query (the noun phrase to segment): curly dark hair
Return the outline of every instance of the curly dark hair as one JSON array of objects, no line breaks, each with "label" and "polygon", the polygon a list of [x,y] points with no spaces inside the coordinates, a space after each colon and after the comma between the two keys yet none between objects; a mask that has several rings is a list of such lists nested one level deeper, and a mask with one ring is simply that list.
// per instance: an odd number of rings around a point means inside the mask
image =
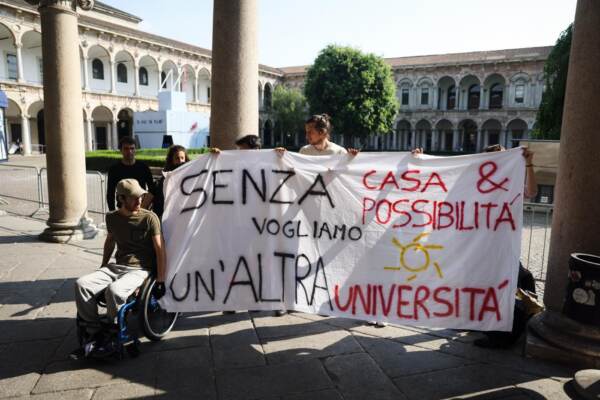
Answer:
[{"label": "curly dark hair", "polygon": [[313,124],[316,130],[324,134],[329,135],[333,128],[331,122],[331,117],[327,114],[315,114],[310,117],[305,121],[305,125]]},{"label": "curly dark hair", "polygon": [[185,155],[185,162],[188,162],[190,160],[186,150],[184,146],[178,145],[171,145],[168,150],[166,158],[164,170],[167,171],[171,171],[177,168],[179,166],[174,164],[173,159],[174,157],[178,152],[183,151]]},{"label": "curly dark hair", "polygon": [[251,135],[246,135],[239,139],[235,142],[236,145],[241,146],[245,145],[246,146],[250,149],[260,149],[262,146],[260,138],[258,136],[250,134]]}]

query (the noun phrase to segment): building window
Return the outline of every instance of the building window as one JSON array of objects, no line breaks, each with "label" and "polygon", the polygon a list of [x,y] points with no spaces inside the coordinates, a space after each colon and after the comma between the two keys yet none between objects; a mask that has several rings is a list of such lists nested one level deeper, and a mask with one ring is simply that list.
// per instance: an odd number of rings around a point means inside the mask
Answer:
[{"label": "building window", "polygon": [[124,63],[118,63],[117,66],[117,82],[122,83],[128,83],[127,68]]},{"label": "building window", "polygon": [[452,110],[455,108],[456,104],[456,86],[452,85],[448,90],[447,98],[447,102],[446,106],[447,110]]},{"label": "building window", "polygon": [[421,105],[428,105],[429,103],[429,88],[422,88],[421,91]]},{"label": "building window", "polygon": [[8,79],[15,80],[19,79],[18,78],[18,69],[17,58],[15,54],[7,54],[6,57],[7,65]]},{"label": "building window", "polygon": [[98,80],[104,80],[104,68],[103,63],[100,59],[96,58],[92,61],[92,78]]},{"label": "building window", "polygon": [[515,88],[515,102],[517,103],[521,103],[521,105],[524,101],[524,85],[522,84],[518,84]]},{"label": "building window", "polygon": [[207,103],[210,104],[211,100],[211,87],[207,87]]},{"label": "building window", "polygon": [[554,186],[548,185],[538,185],[538,193],[536,198],[536,202],[540,203],[549,204],[553,204],[553,198]]},{"label": "building window", "polygon": [[404,105],[409,105],[409,89],[407,88],[402,88],[401,95],[401,104]]},{"label": "building window", "polygon": [[143,86],[147,86],[149,85],[148,72],[146,68],[144,67],[140,67],[139,72],[139,84]]},{"label": "building window", "polygon": [[475,85],[470,86],[469,90],[468,103],[468,109],[479,109],[480,99],[480,86],[477,84],[473,84]]},{"label": "building window", "polygon": [[498,109],[502,108],[503,94],[503,89],[501,84],[499,83],[495,83],[490,89],[490,99],[489,108],[492,109]]},{"label": "building window", "polygon": [[163,70],[161,73],[161,86],[164,90],[165,89],[167,88],[166,75],[166,74]]}]

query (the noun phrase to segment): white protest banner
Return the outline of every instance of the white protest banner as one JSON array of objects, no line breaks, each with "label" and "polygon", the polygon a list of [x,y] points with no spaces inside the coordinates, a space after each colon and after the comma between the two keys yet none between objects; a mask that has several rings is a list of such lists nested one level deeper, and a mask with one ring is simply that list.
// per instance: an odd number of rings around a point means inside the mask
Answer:
[{"label": "white protest banner", "polygon": [[520,250],[525,167],[520,148],[508,151],[451,157],[414,156],[409,153],[361,153],[356,156],[306,156],[288,152],[279,157],[274,150],[250,151],[228,151],[203,156],[182,166],[168,176],[165,183],[166,206],[163,217],[167,256],[167,294],[161,302],[170,311],[200,311],[290,309],[326,315],[435,327],[489,330],[511,330]]}]

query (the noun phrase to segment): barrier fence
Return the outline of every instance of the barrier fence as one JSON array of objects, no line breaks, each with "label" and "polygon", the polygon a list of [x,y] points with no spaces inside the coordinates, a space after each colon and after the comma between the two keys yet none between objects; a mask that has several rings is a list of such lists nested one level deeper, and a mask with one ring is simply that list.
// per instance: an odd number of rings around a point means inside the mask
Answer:
[{"label": "barrier fence", "polygon": [[[546,276],[553,205],[534,203],[524,203],[521,261],[525,268],[529,269],[538,283],[538,291],[542,294]],[[47,169],[28,166],[23,166],[8,164],[0,164],[0,197],[24,200],[33,203],[37,208],[30,216],[47,210],[48,202]],[[88,212],[93,213],[104,223],[107,210],[106,200],[106,176],[98,171],[86,171],[87,204]]]},{"label": "barrier fence", "polygon": [[[48,189],[47,168],[39,168],[32,166],[24,166],[2,163],[0,166],[0,196],[11,199],[22,200],[35,204],[35,210],[26,214],[30,216],[34,216],[40,212],[48,211]],[[81,189],[87,191],[87,208],[88,212],[98,214],[99,219],[103,222],[107,211],[105,198],[106,188],[106,179],[105,175],[98,171],[86,171],[86,187]]]}]

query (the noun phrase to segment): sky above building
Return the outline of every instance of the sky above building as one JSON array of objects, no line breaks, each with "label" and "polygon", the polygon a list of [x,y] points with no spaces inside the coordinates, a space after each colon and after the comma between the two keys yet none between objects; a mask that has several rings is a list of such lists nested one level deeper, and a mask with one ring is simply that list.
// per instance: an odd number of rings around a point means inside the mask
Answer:
[{"label": "sky above building", "polygon": [[[576,0],[411,0],[259,0],[259,62],[270,66],[279,67],[311,64],[320,51],[329,44],[347,45],[385,57],[397,57],[553,45],[560,34],[574,19]],[[212,0],[102,0],[108,4],[143,18],[139,29],[209,49],[212,45]]]}]

